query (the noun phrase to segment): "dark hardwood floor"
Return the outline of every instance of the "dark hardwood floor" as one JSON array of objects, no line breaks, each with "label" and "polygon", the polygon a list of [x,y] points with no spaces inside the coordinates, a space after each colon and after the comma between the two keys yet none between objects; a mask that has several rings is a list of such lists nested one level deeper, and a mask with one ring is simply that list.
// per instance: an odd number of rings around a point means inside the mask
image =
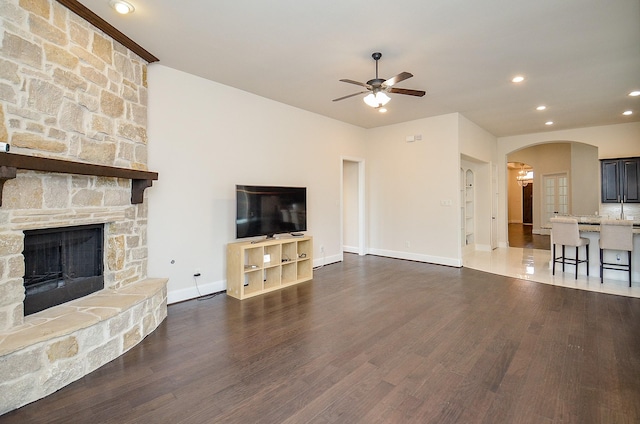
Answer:
[{"label": "dark hardwood floor", "polygon": [[532,234],[532,225],[527,225],[516,223],[510,223],[508,226],[508,232],[509,246],[511,247],[528,248],[550,250],[550,236],[546,235]]},{"label": "dark hardwood floor", "polygon": [[316,270],[314,281],[242,301],[223,295],[206,300],[170,305],[168,317],[156,331],[126,354],[52,395],[0,417],[0,423],[464,423],[640,423],[640,299],[569,289],[493,275],[465,268],[460,269],[372,256],[345,255],[345,261]]}]

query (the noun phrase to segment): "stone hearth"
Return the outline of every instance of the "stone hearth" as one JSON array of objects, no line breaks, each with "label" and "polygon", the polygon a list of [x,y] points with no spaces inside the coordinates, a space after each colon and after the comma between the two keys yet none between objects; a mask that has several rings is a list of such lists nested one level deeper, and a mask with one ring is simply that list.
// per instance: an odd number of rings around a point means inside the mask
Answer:
[{"label": "stone hearth", "polygon": [[24,323],[10,331],[0,333],[0,374],[4,377],[0,387],[0,415],[50,394],[116,358],[134,346],[155,329],[166,318],[166,279],[148,279],[116,289],[108,289],[26,317]]}]

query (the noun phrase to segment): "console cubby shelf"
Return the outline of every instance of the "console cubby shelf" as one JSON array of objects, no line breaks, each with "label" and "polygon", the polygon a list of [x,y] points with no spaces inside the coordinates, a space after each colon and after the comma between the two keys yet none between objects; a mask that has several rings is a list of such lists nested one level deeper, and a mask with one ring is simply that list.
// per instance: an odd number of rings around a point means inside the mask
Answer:
[{"label": "console cubby shelf", "polygon": [[280,238],[263,240],[257,242],[245,241],[231,243],[227,244],[227,295],[241,300],[313,279],[313,242],[311,236],[296,237],[290,236],[281,236]]}]

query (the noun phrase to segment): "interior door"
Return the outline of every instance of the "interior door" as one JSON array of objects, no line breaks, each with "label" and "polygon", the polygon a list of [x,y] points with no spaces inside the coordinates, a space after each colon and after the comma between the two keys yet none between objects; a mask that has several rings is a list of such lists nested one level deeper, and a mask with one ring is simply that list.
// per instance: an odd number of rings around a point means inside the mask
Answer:
[{"label": "interior door", "polygon": [[533,224],[533,183],[530,183],[523,187],[522,188],[522,193],[523,199],[522,204],[523,224]]},{"label": "interior door", "polygon": [[568,178],[566,173],[561,173],[557,174],[543,175],[543,184],[544,188],[543,201],[543,223],[547,223],[555,215],[565,215],[569,213],[568,184]]}]

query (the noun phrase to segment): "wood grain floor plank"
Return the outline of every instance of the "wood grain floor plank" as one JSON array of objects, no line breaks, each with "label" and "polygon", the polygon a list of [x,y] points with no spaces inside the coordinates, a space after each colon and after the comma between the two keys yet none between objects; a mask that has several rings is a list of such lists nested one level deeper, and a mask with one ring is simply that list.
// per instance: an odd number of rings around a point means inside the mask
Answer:
[{"label": "wood grain floor plank", "polygon": [[350,373],[344,376],[332,386],[320,395],[310,400],[311,401],[283,422],[283,424],[309,422],[314,419],[333,404],[355,389],[356,382],[358,382],[365,378],[365,376],[374,371],[377,367],[367,362],[365,362]]},{"label": "wood grain floor plank", "polygon": [[640,299],[586,292],[493,275],[482,272],[372,256],[345,255],[345,261],[315,270],[313,281],[242,301],[224,296],[170,305],[168,317],[158,329],[126,354],[46,398],[1,416],[0,424],[25,423],[81,423],[323,423],[591,423],[640,423]]}]

